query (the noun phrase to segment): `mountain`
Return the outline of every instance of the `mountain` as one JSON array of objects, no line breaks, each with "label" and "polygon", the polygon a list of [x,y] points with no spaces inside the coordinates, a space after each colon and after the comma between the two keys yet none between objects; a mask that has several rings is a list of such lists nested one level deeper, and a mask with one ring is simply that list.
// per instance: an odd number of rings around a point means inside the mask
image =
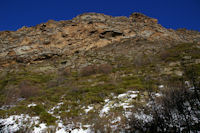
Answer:
[{"label": "mountain", "polygon": [[[177,30],[167,29],[158,24],[158,20],[151,18],[139,13],[133,13],[129,18],[125,17],[116,17],[108,16],[103,14],[91,13],[87,13],[78,16],[71,20],[67,21],[61,21],[57,22],[50,19],[47,23],[40,24],[34,27],[23,27],[16,31],[5,31],[0,33],[1,43],[0,41],[1,46],[0,57],[2,65],[12,62],[12,61],[17,62],[27,63],[54,57],[55,56],[67,56],[79,51],[82,52],[103,47],[109,45],[107,44],[122,42],[130,40],[136,41],[141,40],[145,40],[150,42],[169,43],[167,44],[186,42],[199,42],[200,34],[199,32],[183,30]],[[161,47],[167,47],[166,44],[162,44],[165,46],[158,46]]]},{"label": "mountain", "polygon": [[[199,92],[198,87],[198,81],[200,73],[200,32],[184,29],[173,30],[162,27],[159,23],[157,19],[151,18],[140,13],[133,13],[128,17],[121,16],[115,17],[97,13],[86,13],[73,18],[72,20],[60,21],[49,20],[48,22],[31,27],[23,27],[15,31],[4,31],[0,32],[0,114],[0,126],[3,132],[42,132],[40,131],[65,132],[133,132],[137,131],[151,132],[153,128],[140,129],[139,126],[152,127],[147,124],[155,123],[155,116],[151,113],[154,101],[156,105],[164,106],[163,102],[158,102],[163,100],[171,102],[175,97],[172,96],[174,88],[187,88],[179,84],[184,81],[188,83],[188,88],[193,87],[197,95],[193,96],[194,93],[188,92],[186,96],[191,96],[193,101],[198,99]],[[175,124],[166,132],[175,132],[174,127],[181,129],[176,124],[185,125],[190,121],[192,127],[185,126],[180,130],[187,131],[199,131],[198,127],[200,118],[192,115],[193,119],[188,120],[184,123],[182,119],[176,120]],[[193,112],[189,114],[198,114],[199,102],[193,104],[189,105]],[[175,113],[178,117],[182,118],[183,113]],[[179,91],[175,91],[177,95],[185,95]],[[187,99],[180,99],[185,103],[191,101]],[[171,97],[172,99],[163,99]]]}]

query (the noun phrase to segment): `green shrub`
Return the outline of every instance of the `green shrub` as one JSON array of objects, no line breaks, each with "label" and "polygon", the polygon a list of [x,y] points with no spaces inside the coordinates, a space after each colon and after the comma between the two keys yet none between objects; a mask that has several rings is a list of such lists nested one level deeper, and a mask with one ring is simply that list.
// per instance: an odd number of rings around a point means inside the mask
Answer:
[{"label": "green shrub", "polygon": [[43,122],[47,123],[47,125],[54,125],[56,120],[58,120],[50,114],[46,112],[41,112],[40,116],[40,120]]},{"label": "green shrub", "polygon": [[200,58],[200,49],[196,48],[195,45],[197,44],[193,43],[181,43],[183,44],[179,44],[163,51],[160,54],[160,58],[165,61],[175,61],[183,59],[184,56],[189,56],[193,58],[191,59],[196,59]]},{"label": "green shrub", "polygon": [[99,73],[106,74],[108,74],[112,72],[112,66],[108,64],[103,64],[96,66],[97,65],[93,65],[87,66],[81,69],[80,74],[82,76],[88,76]]},{"label": "green shrub", "polygon": [[121,94],[127,91],[123,88],[118,88],[113,91],[118,95],[119,94]]},{"label": "green shrub", "polygon": [[40,89],[39,87],[35,86],[32,85],[31,82],[27,81],[23,81],[21,82],[20,82],[19,86],[20,92],[20,96],[26,98],[30,97],[35,96],[37,95]]},{"label": "green shrub", "polygon": [[135,77],[133,77],[129,76],[131,77],[126,77],[122,78],[122,82],[120,84],[121,87],[126,88],[136,88],[140,89],[144,88],[144,83],[142,83],[142,82],[139,78]]},{"label": "green shrub", "polygon": [[35,114],[33,115],[39,115],[43,112],[45,112],[45,110],[42,105],[36,105],[38,106],[34,106],[30,107],[32,112]]}]

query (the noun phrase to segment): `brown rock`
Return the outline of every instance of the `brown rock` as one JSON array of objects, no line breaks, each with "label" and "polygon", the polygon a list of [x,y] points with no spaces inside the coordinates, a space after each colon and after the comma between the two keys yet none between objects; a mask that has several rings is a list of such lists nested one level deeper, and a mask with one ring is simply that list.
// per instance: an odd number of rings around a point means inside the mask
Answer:
[{"label": "brown rock", "polygon": [[[50,59],[59,56],[65,55],[70,56],[78,52],[78,54],[83,53],[91,49],[97,49],[102,48],[114,43],[119,44],[121,43],[126,44],[122,41],[128,40],[133,44],[144,41],[148,41],[155,42],[160,46],[147,46],[153,49],[163,47],[165,46],[160,44],[173,44],[183,42],[194,42],[192,41],[200,42],[200,33],[196,31],[182,30],[176,30],[167,29],[158,24],[156,19],[151,18],[140,13],[133,13],[129,18],[125,17],[114,17],[102,14],[96,13],[84,13],[86,14],[79,15],[71,20],[65,21],[56,21],[50,20],[46,23],[40,24],[34,27],[23,27],[16,31],[8,31],[0,32],[0,67],[4,64],[9,64],[9,62],[16,61],[22,63],[27,63],[44,60]],[[136,49],[133,49],[132,52],[136,52]],[[145,50],[150,52],[154,50],[152,50]],[[146,48],[144,46],[143,50]],[[163,42],[161,43],[157,43],[158,42]]]}]

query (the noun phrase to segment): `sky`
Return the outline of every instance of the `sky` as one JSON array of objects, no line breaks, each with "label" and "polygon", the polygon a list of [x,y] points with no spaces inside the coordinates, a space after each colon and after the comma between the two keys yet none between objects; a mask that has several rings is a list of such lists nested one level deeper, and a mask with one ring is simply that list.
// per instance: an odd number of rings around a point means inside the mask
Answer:
[{"label": "sky", "polygon": [[126,16],[128,17],[131,13],[135,12],[139,12],[151,17],[158,19],[159,23],[160,24],[165,27],[174,29],[183,28],[200,31],[200,0],[0,0],[0,31],[9,30],[16,30],[24,26],[34,26],[41,23],[46,22],[51,19],[58,21],[61,20],[68,20],[80,14],[87,12],[92,12],[103,13],[107,15],[118,16]]}]

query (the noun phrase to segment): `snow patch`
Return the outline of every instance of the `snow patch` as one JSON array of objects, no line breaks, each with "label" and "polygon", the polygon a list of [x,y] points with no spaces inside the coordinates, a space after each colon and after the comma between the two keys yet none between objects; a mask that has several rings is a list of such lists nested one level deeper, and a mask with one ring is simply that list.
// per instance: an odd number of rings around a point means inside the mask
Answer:
[{"label": "snow patch", "polygon": [[164,88],[164,85],[159,85],[158,88],[160,89]]},{"label": "snow patch", "polygon": [[62,102],[58,103],[55,107],[51,108],[48,112],[50,114],[54,114],[54,110],[57,109],[59,109],[61,106],[62,105],[65,103]]},{"label": "snow patch", "polygon": [[40,127],[34,127],[33,133],[40,133],[44,132],[47,128],[46,124],[44,123],[42,123],[38,126]]},{"label": "snow patch", "polygon": [[131,105],[132,100],[136,98],[138,95],[139,91],[127,91],[126,93],[120,94],[117,96],[112,95],[113,100],[107,99],[104,100],[105,104],[100,112],[99,116],[102,117],[108,114],[111,108],[120,107],[122,107],[125,111],[130,108],[132,108],[135,106]]},{"label": "snow patch", "polygon": [[26,127],[32,127],[30,126],[35,125],[39,123],[39,118],[38,116],[34,117],[30,117],[29,115],[22,114],[20,115],[12,115],[7,118],[3,119],[0,119],[0,124],[2,127],[1,131],[4,133],[10,133],[15,132],[22,128],[22,129]]},{"label": "snow patch", "polygon": [[95,108],[91,106],[88,106],[86,110],[85,108],[85,112],[87,113]]},{"label": "snow patch", "polygon": [[121,117],[118,116],[117,118],[110,122],[113,124],[117,122],[120,122],[121,121]]},{"label": "snow patch", "polygon": [[92,130],[88,129],[85,130],[81,128],[79,129],[75,129],[70,132],[73,133],[91,133],[91,131]]},{"label": "snow patch", "polygon": [[57,129],[56,133],[68,133],[65,131],[66,130],[62,128],[58,130]]},{"label": "snow patch", "polygon": [[37,104],[33,103],[32,103],[28,105],[28,107],[32,107],[37,106]]},{"label": "snow patch", "polygon": [[16,105],[4,105],[0,107],[0,110],[7,110],[11,108],[16,107]]},{"label": "snow patch", "polygon": [[151,122],[153,120],[153,116],[151,115],[143,114],[145,113],[141,111],[140,113],[136,112],[138,113],[134,113],[134,117],[138,119],[139,120],[141,120],[146,123]]},{"label": "snow patch", "polygon": [[159,93],[155,93],[155,96],[158,97],[162,96],[163,95]]}]

